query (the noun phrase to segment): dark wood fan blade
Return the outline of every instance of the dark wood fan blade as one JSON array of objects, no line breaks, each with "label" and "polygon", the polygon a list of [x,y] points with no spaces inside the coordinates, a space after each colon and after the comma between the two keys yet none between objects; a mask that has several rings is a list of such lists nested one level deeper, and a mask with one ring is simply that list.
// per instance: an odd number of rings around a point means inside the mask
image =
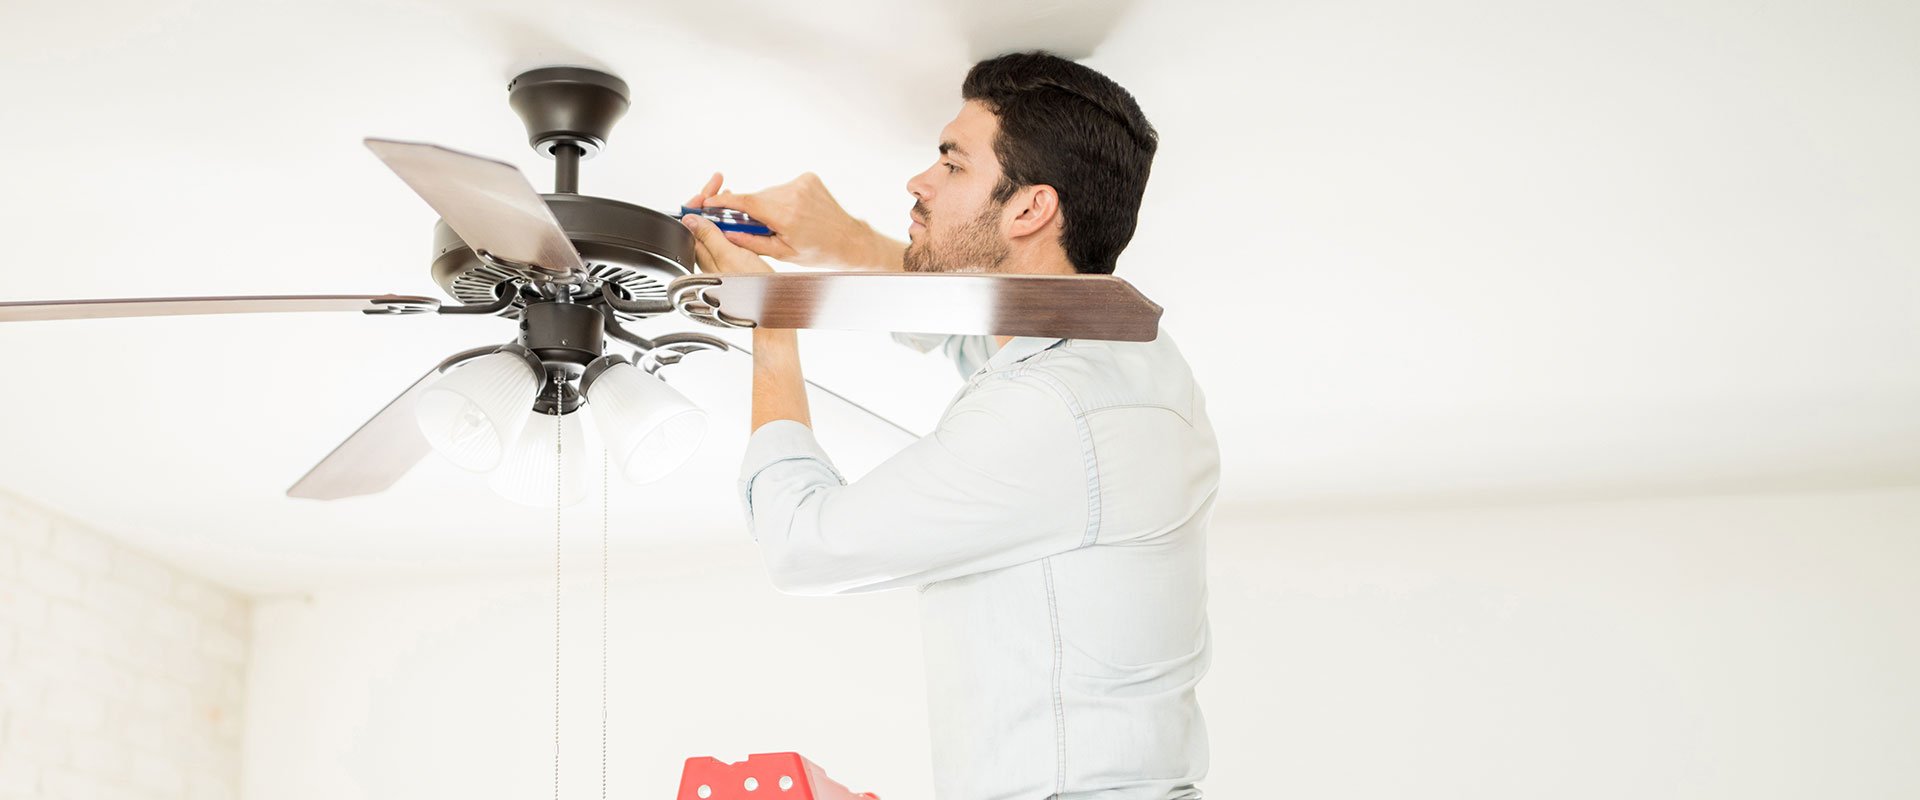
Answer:
[{"label": "dark wood fan blade", "polygon": [[[747,321],[763,327],[1054,337],[1148,342],[1156,338],[1162,309],[1120,278],[1106,275],[1055,276],[972,273],[821,272],[736,274],[708,273],[677,279],[669,294],[697,298],[726,318]],[[717,279],[718,285],[696,286]]]},{"label": "dark wood fan blade", "polygon": [[437,368],[419,379],[332,451],[286,492],[289,497],[329,500],[377,493],[390,487],[422,459],[432,447],[419,431],[413,416],[413,402],[438,375]]},{"label": "dark wood fan blade", "polygon": [[428,144],[368,138],[364,143],[439,214],[460,238],[476,251],[558,276],[585,269],[580,257],[550,209],[520,171],[509,164]]},{"label": "dark wood fan blade", "polygon": [[431,297],[388,295],[329,295],[139,298],[0,302],[0,322],[127,317],[289,312],[330,312],[355,311],[385,313],[421,313],[436,310],[441,303]]}]

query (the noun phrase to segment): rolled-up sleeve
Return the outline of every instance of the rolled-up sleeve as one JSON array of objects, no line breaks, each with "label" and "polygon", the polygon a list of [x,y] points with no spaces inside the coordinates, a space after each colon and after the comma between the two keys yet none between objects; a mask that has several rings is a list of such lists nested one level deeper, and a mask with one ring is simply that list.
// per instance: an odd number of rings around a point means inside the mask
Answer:
[{"label": "rolled-up sleeve", "polygon": [[766,423],[751,436],[738,485],[750,528],[777,588],[795,594],[834,594],[919,585],[1031,561],[1078,547],[1092,539],[1090,494],[1097,486],[1083,428],[1065,401],[1047,386],[1011,378],[986,382],[957,399],[935,431],[896,454],[856,482],[846,482],[806,426],[788,419]]}]

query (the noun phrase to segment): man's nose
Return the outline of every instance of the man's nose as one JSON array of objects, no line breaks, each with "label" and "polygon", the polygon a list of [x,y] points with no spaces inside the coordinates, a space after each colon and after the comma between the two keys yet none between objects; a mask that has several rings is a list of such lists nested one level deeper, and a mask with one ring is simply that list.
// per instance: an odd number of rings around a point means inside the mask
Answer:
[{"label": "man's nose", "polygon": [[907,191],[920,202],[925,202],[931,194],[930,189],[924,179],[927,173],[923,172],[909,179],[906,185]]}]

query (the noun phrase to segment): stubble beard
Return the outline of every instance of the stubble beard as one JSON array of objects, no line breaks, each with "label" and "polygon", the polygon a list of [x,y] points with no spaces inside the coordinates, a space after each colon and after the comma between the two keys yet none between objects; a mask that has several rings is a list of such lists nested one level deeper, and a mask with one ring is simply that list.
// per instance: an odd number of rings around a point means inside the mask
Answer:
[{"label": "stubble beard", "polygon": [[981,214],[954,232],[948,241],[936,243],[932,238],[930,225],[918,241],[910,243],[903,256],[903,268],[908,272],[949,273],[980,273],[997,271],[1008,259],[1011,247],[998,236],[996,223],[1003,203],[988,203]]}]

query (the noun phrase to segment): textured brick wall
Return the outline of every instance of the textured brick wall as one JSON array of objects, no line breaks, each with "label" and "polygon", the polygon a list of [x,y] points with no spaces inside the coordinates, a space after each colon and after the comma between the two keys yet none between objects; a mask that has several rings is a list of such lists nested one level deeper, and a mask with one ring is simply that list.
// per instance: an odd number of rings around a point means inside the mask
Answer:
[{"label": "textured brick wall", "polygon": [[111,538],[5,492],[0,492],[0,799],[22,798],[231,800],[238,795],[241,729],[250,605],[243,596],[124,547]]}]

